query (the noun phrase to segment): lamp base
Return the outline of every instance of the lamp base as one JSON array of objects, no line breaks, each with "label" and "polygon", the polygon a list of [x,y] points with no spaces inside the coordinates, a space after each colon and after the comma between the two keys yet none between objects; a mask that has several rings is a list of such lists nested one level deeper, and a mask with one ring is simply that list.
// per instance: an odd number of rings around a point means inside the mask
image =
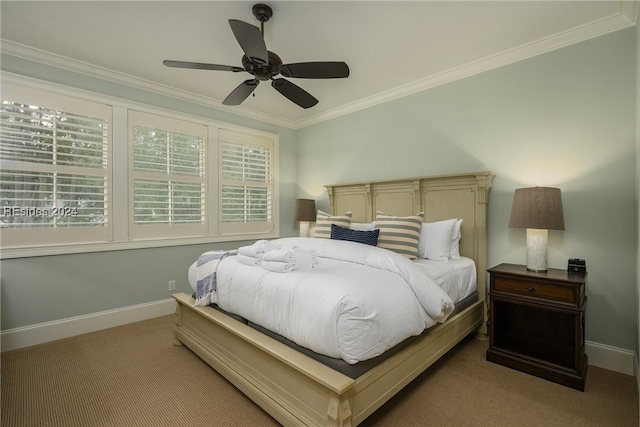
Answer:
[{"label": "lamp base", "polygon": [[310,222],[308,221],[301,221],[299,222],[300,232],[300,237],[310,237]]},{"label": "lamp base", "polygon": [[548,270],[547,265],[547,254],[548,230],[544,229],[526,229],[527,247],[527,269],[536,272],[544,272]]}]

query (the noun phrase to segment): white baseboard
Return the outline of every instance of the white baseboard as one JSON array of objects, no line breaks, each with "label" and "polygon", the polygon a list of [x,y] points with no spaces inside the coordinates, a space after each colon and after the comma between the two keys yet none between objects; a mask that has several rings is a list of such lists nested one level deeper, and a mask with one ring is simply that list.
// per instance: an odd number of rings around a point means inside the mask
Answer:
[{"label": "white baseboard", "polygon": [[634,376],[637,378],[635,365],[636,361],[635,352],[594,342],[585,341],[585,352],[588,357],[588,364],[624,374]]},{"label": "white baseboard", "polygon": [[166,299],[142,304],[69,318],[2,331],[0,335],[1,351],[8,351],[83,334],[171,314],[175,312],[176,302],[172,299]]}]

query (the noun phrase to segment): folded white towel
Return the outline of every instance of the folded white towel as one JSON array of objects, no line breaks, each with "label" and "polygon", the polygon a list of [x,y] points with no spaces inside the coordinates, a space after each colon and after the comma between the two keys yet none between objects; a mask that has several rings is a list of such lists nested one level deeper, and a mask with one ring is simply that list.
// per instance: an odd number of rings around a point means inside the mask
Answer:
[{"label": "folded white towel", "polygon": [[266,261],[293,263],[295,267],[294,269],[309,269],[314,267],[316,262],[316,256],[315,251],[311,251],[295,246],[291,247],[284,247],[280,249],[267,252],[263,255],[263,260]]},{"label": "folded white towel", "polygon": [[237,257],[238,262],[239,262],[243,264],[251,266],[255,266],[260,264],[262,260],[262,258],[256,257],[247,256],[247,255],[238,254]]},{"label": "folded white towel", "polygon": [[255,257],[259,258],[263,256],[265,252],[280,249],[281,245],[265,240],[257,240],[254,244],[247,246],[240,247],[238,250],[238,253],[246,256]]},{"label": "folded white towel", "polygon": [[295,268],[295,263],[290,263],[275,261],[265,261],[263,260],[260,264],[261,267],[267,270],[272,272],[283,273],[292,272]]},{"label": "folded white towel", "polygon": [[294,251],[295,247],[285,247],[278,249],[269,251],[264,253],[263,258],[264,261],[273,261],[291,263],[295,262],[296,257],[296,253]]}]

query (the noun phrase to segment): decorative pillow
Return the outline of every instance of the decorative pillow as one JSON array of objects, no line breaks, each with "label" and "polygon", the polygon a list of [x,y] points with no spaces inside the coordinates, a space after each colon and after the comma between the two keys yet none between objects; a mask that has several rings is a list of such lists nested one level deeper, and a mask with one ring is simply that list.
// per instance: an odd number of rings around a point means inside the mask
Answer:
[{"label": "decorative pillow", "polygon": [[336,240],[343,240],[355,242],[373,246],[377,246],[379,237],[380,230],[366,231],[355,230],[338,226],[332,223],[331,228],[331,239]]},{"label": "decorative pillow", "polygon": [[320,210],[317,211],[316,224],[314,233],[314,237],[319,238],[331,238],[331,225],[334,224],[346,228],[350,227],[352,213],[350,211],[345,213],[344,215],[334,216]]},{"label": "decorative pillow", "polygon": [[349,227],[349,228],[353,230],[364,231],[371,231],[375,230],[375,223],[371,222],[372,223],[351,223]]},{"label": "decorative pillow", "polygon": [[452,259],[460,259],[459,247],[459,243],[461,238],[461,229],[462,219],[458,219],[454,227],[452,238],[450,251],[449,258]]},{"label": "decorative pillow", "polygon": [[433,260],[445,261],[449,259],[454,230],[457,220],[455,217],[454,219],[422,224],[420,235],[420,241],[418,250],[420,258],[425,258]]},{"label": "decorative pillow", "polygon": [[391,250],[400,254],[410,259],[416,259],[418,256],[418,248],[420,233],[425,213],[421,212],[415,215],[402,217],[398,216],[389,216],[379,211],[376,216],[375,227],[380,230],[378,245],[379,247]]}]

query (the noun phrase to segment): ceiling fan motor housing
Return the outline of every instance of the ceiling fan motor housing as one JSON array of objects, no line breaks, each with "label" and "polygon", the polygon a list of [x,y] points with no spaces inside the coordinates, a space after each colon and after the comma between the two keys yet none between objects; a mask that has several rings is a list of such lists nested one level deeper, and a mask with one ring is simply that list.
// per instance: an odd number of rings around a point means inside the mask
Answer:
[{"label": "ceiling fan motor housing", "polygon": [[254,75],[257,79],[262,81],[269,80],[280,73],[282,62],[281,58],[276,54],[274,52],[268,51],[268,65],[264,66],[260,66],[251,61],[246,55],[243,55],[242,60],[242,64],[246,71]]}]

